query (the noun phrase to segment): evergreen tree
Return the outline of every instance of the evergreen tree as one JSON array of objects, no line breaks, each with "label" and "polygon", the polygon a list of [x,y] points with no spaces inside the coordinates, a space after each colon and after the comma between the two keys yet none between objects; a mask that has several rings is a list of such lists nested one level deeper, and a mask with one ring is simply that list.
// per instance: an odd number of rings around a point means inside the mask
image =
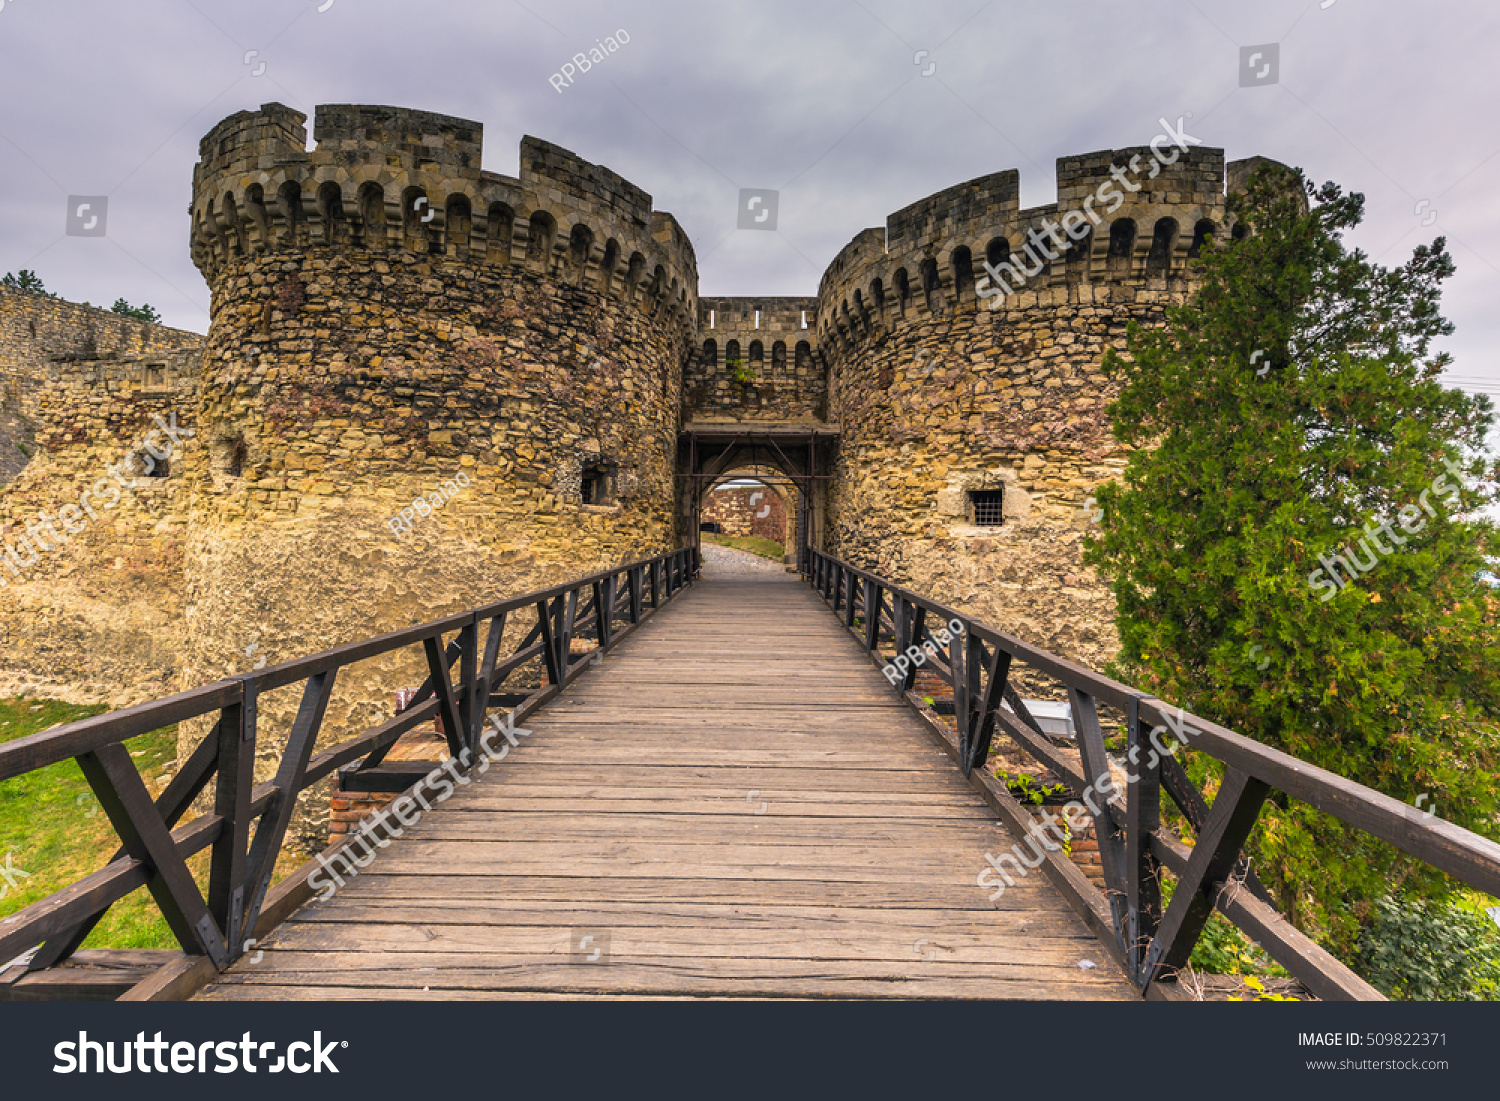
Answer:
[{"label": "evergreen tree", "polygon": [[111,307],[112,312],[151,323],[158,323],[160,319],[160,314],[148,304],[137,307],[131,306],[122,296]]},{"label": "evergreen tree", "polygon": [[42,281],[33,270],[26,269],[20,269],[19,274],[7,273],[0,280],[0,285],[8,289],[43,294],[52,297],[57,297],[46,290]]},{"label": "evergreen tree", "polygon": [[[1343,245],[1341,234],[1362,220],[1363,196],[1329,184],[1315,189],[1299,172],[1268,164],[1228,200],[1237,224],[1233,239],[1202,251],[1200,288],[1185,306],[1168,308],[1163,328],[1129,327],[1126,355],[1107,352],[1104,365],[1123,385],[1110,411],[1117,439],[1134,448],[1121,481],[1097,492],[1104,519],[1085,556],[1113,585],[1121,646],[1117,672],[1159,696],[1262,742],[1491,837],[1496,835],[1500,646],[1494,593],[1480,576],[1490,569],[1497,528],[1478,513],[1498,496],[1484,442],[1492,418],[1489,400],[1444,388],[1437,379],[1450,360],[1431,351],[1432,339],[1452,332],[1439,311],[1440,285],[1454,270],[1441,237],[1398,268],[1384,269]],[[1266,805],[1251,844],[1256,867],[1291,920],[1336,950],[1349,950],[1375,899],[1392,892],[1443,897],[1455,885],[1410,857],[1278,793]],[[1188,745],[1190,773],[1211,785],[1217,771]]]}]

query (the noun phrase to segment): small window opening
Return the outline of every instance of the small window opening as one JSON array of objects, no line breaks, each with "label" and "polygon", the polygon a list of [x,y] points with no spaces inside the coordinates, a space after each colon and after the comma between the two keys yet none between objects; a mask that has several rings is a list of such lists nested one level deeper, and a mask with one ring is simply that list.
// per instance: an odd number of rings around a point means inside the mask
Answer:
[{"label": "small window opening", "polygon": [[599,506],[615,504],[615,469],[613,465],[600,463],[586,468],[582,471],[580,492],[582,504]]},{"label": "small window opening", "polygon": [[226,466],[226,474],[231,477],[242,477],[247,456],[247,445],[241,436],[235,439],[231,447],[228,462]]},{"label": "small window opening", "polygon": [[980,526],[997,526],[1003,523],[1002,508],[1003,490],[985,490],[969,492],[970,507],[973,523]]},{"label": "small window opening", "polygon": [[166,458],[157,458],[145,450],[135,451],[132,457],[132,464],[134,471],[143,477],[151,479],[164,479],[170,476],[170,460]]},{"label": "small window opening", "polygon": [[157,390],[166,388],[166,369],[164,364],[148,364],[144,370],[144,388],[148,390]]}]

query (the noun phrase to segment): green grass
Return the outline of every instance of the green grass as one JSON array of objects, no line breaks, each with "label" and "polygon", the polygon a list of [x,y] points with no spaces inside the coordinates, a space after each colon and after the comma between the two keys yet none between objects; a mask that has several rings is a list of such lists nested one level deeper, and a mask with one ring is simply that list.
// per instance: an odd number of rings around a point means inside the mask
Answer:
[{"label": "green grass", "polygon": [[703,541],[736,549],[745,550],[758,556],[779,561],[783,559],[785,552],[784,545],[759,536],[741,537],[727,536],[704,532],[702,536]]},{"label": "green grass", "polygon": [[[102,868],[120,844],[75,761],[69,760],[0,783],[0,868],[8,860],[17,884],[11,885],[1,878],[0,918],[6,917]],[[89,948],[174,948],[177,944],[149,893],[143,887],[114,905],[84,943]],[[25,697],[0,701],[0,742],[6,742],[106,711],[103,706],[80,706]],[[164,787],[176,757],[176,726],[132,738],[126,745],[154,796]],[[201,880],[208,855],[203,852],[188,862]]]}]

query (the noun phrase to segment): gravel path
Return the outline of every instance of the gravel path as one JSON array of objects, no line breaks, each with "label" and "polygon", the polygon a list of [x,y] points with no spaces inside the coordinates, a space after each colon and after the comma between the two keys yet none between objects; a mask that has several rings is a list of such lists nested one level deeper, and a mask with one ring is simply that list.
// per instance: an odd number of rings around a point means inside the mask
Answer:
[{"label": "gravel path", "polygon": [[707,579],[762,574],[783,574],[785,569],[782,563],[768,559],[737,549],[704,542],[701,546],[703,561],[703,577]]}]

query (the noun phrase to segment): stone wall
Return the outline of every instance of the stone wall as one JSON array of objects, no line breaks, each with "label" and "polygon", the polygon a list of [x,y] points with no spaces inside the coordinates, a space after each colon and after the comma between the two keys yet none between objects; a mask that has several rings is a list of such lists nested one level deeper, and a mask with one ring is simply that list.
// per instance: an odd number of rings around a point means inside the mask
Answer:
[{"label": "stone wall", "polygon": [[[200,350],[191,348],[133,357],[52,361],[27,379],[22,402],[35,416],[35,457],[0,493],[0,695],[26,690],[72,701],[126,705],[173,691],[183,663],[183,547],[188,511],[184,467],[193,449]],[[176,445],[155,418],[176,432]]]},{"label": "stone wall", "polygon": [[172,351],[202,348],[202,335],[133,319],[105,310],[44,295],[0,288],[0,408],[36,417],[45,413],[36,406],[37,391],[28,384],[48,373],[51,363],[75,360],[133,359]]},{"label": "stone wall", "polygon": [[756,536],[787,545],[789,532],[787,506],[778,492],[770,487],[720,487],[706,496],[702,513],[702,522],[719,524],[719,534],[737,537]]},{"label": "stone wall", "polygon": [[[829,507],[829,550],[1075,660],[1097,666],[1116,650],[1112,601],[1102,581],[1081,565],[1081,544],[1090,520],[1089,497],[1096,486],[1119,475],[1127,458],[1111,437],[1105,409],[1116,391],[1099,370],[1105,348],[1122,349],[1127,323],[1159,324],[1166,306],[1184,299],[1191,287],[1186,262],[1225,221],[1223,151],[1195,148],[1150,179],[1131,175],[1130,163],[1150,150],[1124,149],[1058,161],[1058,204],[1021,211],[1014,172],[997,174],[950,189],[890,216],[886,232],[866,230],[829,267],[821,286],[820,339],[833,367],[834,414],[843,428]],[[1084,207],[1117,166],[1139,187],[1089,235],[1040,267],[1021,256],[1028,233]],[[984,261],[1025,265],[1011,295],[998,294]]]},{"label": "stone wall", "polygon": [[[304,152],[301,114],[272,105],[225,120],[205,139],[195,181],[193,254],[214,292],[202,398],[203,446],[187,472],[197,491],[187,554],[190,681],[203,683],[244,667],[244,649],[253,639],[274,662],[544,586],[678,545],[673,472],[682,375],[697,306],[693,251],[670,215],[650,210],[650,197],[610,172],[536,139],[523,140],[518,178],[482,171],[479,123],[388,108],[319,108],[314,152]],[[367,662],[341,675],[323,738],[335,741],[385,716],[391,690],[422,680],[419,657]],[[469,483],[451,502],[402,524],[399,511],[462,474]],[[297,700],[261,700],[265,729],[285,729]],[[267,738],[257,771],[269,774],[281,746]]]},{"label": "stone wall", "polygon": [[[1150,149],[1109,150],[1058,161],[1058,203],[1021,211],[1017,172],[994,173],[923,198],[855,237],[827,267],[816,298],[699,298],[695,254],[681,227],[637,186],[552,144],[524,137],[515,177],[483,169],[481,124],[424,111],[349,105],[320,106],[309,152],[303,113],[274,103],[226,118],[203,139],[193,178],[191,251],[213,294],[207,338],[40,296],[0,291],[0,413],[35,429],[36,458],[0,493],[0,533],[15,555],[0,561],[0,688],[121,704],[307,654],[671,548],[692,539],[697,482],[683,478],[698,425],[733,439],[818,437],[809,528],[824,548],[1079,661],[1098,665],[1115,650],[1108,590],[1079,563],[1092,489],[1124,468],[1104,415],[1114,390],[1099,370],[1105,348],[1122,348],[1128,322],[1156,323],[1192,290],[1187,261],[1225,226],[1224,190],[1259,160],[1225,165],[1222,151],[1196,147],[1147,177]],[[323,732],[324,745],[387,717],[391,693],[426,677],[419,656],[376,658],[342,672]],[[185,443],[162,478],[139,478],[118,465],[173,413]],[[257,778],[270,776],[298,701],[295,689],[264,694]],[[705,482],[788,475],[765,442],[729,452]],[[749,528],[794,548],[797,491],[781,488],[754,502],[781,531]],[[294,825],[294,841],[319,845],[327,824],[320,789]],[[705,515],[743,523],[754,490],[721,490]],[[115,476],[121,498],[79,520],[85,491]],[[1037,256],[1041,232],[1069,234],[1049,261]],[[1119,209],[1091,210],[1114,180]],[[182,744],[197,743],[208,723],[183,724]]]},{"label": "stone wall", "polygon": [[759,423],[808,423],[828,420],[827,371],[816,342],[817,299],[802,298],[716,298],[698,300],[699,342],[684,377],[684,420],[692,422],[739,421]]}]

